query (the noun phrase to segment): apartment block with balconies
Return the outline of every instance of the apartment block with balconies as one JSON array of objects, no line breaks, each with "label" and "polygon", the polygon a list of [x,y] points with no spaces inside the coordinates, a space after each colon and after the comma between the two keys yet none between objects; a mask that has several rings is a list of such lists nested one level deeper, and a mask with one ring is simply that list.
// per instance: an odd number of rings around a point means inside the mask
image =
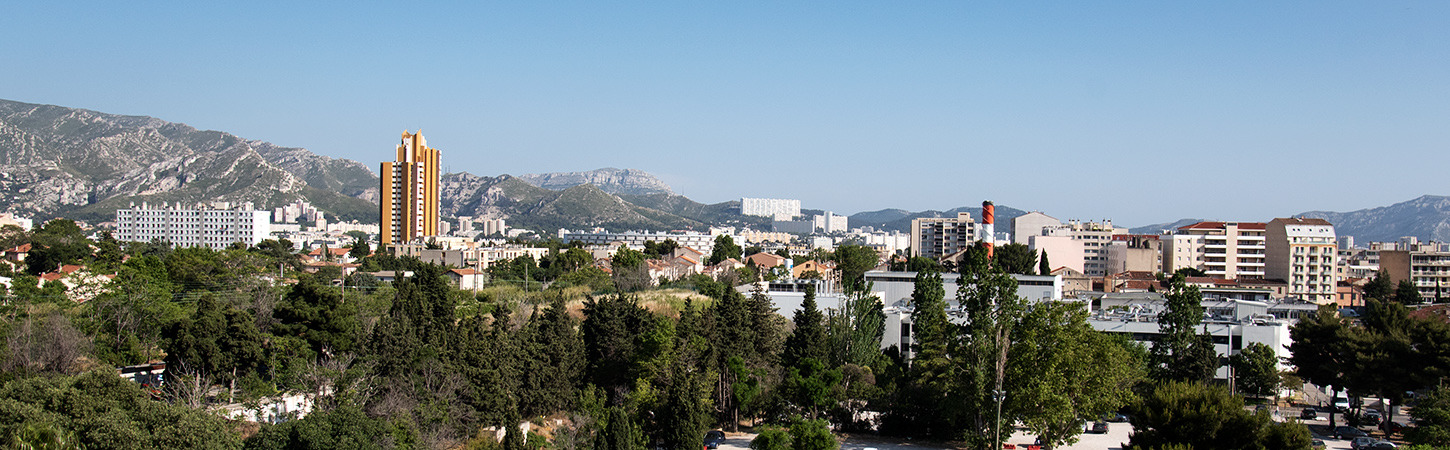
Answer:
[{"label": "apartment block with balconies", "polygon": [[1164,238],[1163,249],[1163,271],[1170,274],[1182,268],[1192,268],[1204,271],[1208,277],[1227,279],[1263,279],[1266,275],[1266,224],[1261,222],[1199,222],[1175,229],[1170,236]]},{"label": "apartment block with balconies", "polygon": [[976,225],[970,214],[965,212],[959,212],[956,217],[936,218],[918,218],[912,220],[911,231],[911,256],[922,256],[935,259],[954,254],[975,242],[976,238]]},{"label": "apartment block with balconies", "polygon": [[1334,227],[1327,220],[1308,218],[1277,218],[1267,223],[1266,236],[1267,257],[1266,273],[1269,278],[1283,280],[1289,285],[1286,295],[1320,304],[1334,304],[1337,281],[1336,274],[1338,251]]},{"label": "apartment block with balconies", "polygon": [[1387,273],[1391,282],[1397,285],[1401,281],[1410,280],[1418,290],[1423,300],[1437,302],[1450,298],[1450,244],[1430,243],[1416,243],[1397,250],[1379,250],[1379,267]]}]

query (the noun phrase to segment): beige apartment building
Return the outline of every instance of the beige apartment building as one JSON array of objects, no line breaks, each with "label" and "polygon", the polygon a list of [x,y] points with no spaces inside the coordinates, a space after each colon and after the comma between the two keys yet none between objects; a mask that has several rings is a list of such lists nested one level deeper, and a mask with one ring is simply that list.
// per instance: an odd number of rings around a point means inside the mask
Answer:
[{"label": "beige apartment building", "polygon": [[1159,235],[1141,235],[1121,234],[1112,236],[1112,240],[1107,247],[1107,274],[1114,274],[1126,272],[1157,272],[1162,266],[1162,241]]},{"label": "beige apartment building", "polygon": [[1396,285],[1403,280],[1410,280],[1417,288],[1424,301],[1440,301],[1450,296],[1450,244],[1430,242],[1407,245],[1403,250],[1379,250],[1379,267],[1387,273],[1392,284]]},{"label": "beige apartment building", "polygon": [[1338,252],[1334,227],[1327,220],[1308,218],[1276,218],[1268,223],[1266,229],[1266,274],[1267,278],[1283,280],[1289,285],[1287,295],[1320,304],[1331,304],[1335,302],[1336,292],[1336,269]]},{"label": "beige apartment building", "polygon": [[1266,277],[1267,254],[1266,237],[1267,224],[1260,222],[1200,222],[1181,227],[1162,237],[1162,272],[1172,273],[1182,268],[1191,268],[1202,270],[1208,277],[1226,279],[1262,279]]},{"label": "beige apartment building", "polygon": [[976,223],[968,212],[959,212],[956,217],[936,218],[917,218],[912,220],[911,229],[911,256],[921,256],[935,259],[955,253],[973,244],[976,239]]}]

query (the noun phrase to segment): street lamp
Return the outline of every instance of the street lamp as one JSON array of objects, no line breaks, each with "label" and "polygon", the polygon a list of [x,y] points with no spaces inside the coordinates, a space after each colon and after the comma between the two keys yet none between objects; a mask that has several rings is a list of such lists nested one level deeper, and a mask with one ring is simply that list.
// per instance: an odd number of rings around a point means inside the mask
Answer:
[{"label": "street lamp", "polygon": [[1005,398],[1005,391],[998,389],[1000,390],[993,390],[993,397],[996,404],[996,425],[994,428],[994,446],[999,446],[1001,442],[1000,436],[1001,412],[1002,404]]}]

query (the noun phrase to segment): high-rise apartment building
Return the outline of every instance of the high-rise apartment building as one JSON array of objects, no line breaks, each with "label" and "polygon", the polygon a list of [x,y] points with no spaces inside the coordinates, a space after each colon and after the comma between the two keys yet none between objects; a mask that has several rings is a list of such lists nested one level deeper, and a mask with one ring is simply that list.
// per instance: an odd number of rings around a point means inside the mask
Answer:
[{"label": "high-rise apartment building", "polygon": [[170,205],[164,203],[158,208],[143,202],[139,208],[132,204],[130,208],[117,210],[117,239],[124,242],[146,242],[159,241],[169,243],[177,247],[203,247],[219,250],[238,242],[253,246],[268,238],[271,224],[270,220],[271,212],[254,210],[250,202],[234,206],[226,202],[216,202],[185,209],[180,204]]},{"label": "high-rise apartment building", "polygon": [[776,220],[789,221],[800,215],[801,204],[800,200],[794,199],[741,198],[741,215],[747,215],[771,217]]},{"label": "high-rise apartment building", "polygon": [[1181,227],[1162,237],[1162,271],[1170,274],[1182,268],[1191,268],[1204,271],[1209,277],[1227,279],[1264,279],[1266,274],[1266,224],[1261,222],[1199,222]]},{"label": "high-rise apartment building", "polygon": [[403,132],[401,143],[397,148],[396,161],[381,163],[380,209],[381,231],[380,241],[382,245],[408,242],[418,238],[437,235],[439,224],[439,168],[440,152],[436,149],[428,147],[420,131],[416,133]]},{"label": "high-rise apartment building", "polygon": [[921,256],[935,259],[950,255],[966,248],[975,242],[976,232],[976,224],[969,213],[959,212],[956,217],[936,218],[917,218],[912,220],[911,231],[911,256]]},{"label": "high-rise apartment building", "polygon": [[1287,295],[1320,304],[1335,303],[1337,247],[1334,227],[1327,220],[1310,218],[1276,218],[1268,223],[1266,229],[1266,274],[1268,278],[1282,280],[1288,284]]}]

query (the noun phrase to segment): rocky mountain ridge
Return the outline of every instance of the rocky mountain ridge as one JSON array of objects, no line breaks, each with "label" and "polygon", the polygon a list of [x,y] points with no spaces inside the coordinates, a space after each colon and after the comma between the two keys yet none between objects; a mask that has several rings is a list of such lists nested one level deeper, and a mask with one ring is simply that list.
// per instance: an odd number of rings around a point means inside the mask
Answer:
[{"label": "rocky mountain ridge", "polygon": [[1425,195],[1420,197],[1388,206],[1362,209],[1348,212],[1310,211],[1299,214],[1294,217],[1320,218],[1333,223],[1337,236],[1354,236],[1358,243],[1377,241],[1395,241],[1403,237],[1412,236],[1424,241],[1450,242],[1450,196]]},{"label": "rocky mountain ridge", "polygon": [[251,201],[264,208],[303,197],[317,203],[344,204],[340,210],[355,209],[367,202],[335,193],[347,183],[321,188],[313,187],[302,177],[270,161],[262,152],[274,155],[291,155],[295,167],[322,166],[317,173],[343,173],[348,161],[310,163],[301,149],[285,149],[216,131],[201,131],[189,126],[148,117],[113,115],[87,110],[0,100],[0,197],[0,209],[38,217],[65,216],[100,221],[113,217],[114,209],[130,202],[150,202]]},{"label": "rocky mountain ridge", "polygon": [[641,170],[632,169],[603,168],[589,171],[575,172],[563,172],[519,175],[517,178],[539,187],[552,190],[562,190],[586,184],[593,184],[603,191],[612,194],[633,195],[674,194],[668,185],[651,174]]}]

